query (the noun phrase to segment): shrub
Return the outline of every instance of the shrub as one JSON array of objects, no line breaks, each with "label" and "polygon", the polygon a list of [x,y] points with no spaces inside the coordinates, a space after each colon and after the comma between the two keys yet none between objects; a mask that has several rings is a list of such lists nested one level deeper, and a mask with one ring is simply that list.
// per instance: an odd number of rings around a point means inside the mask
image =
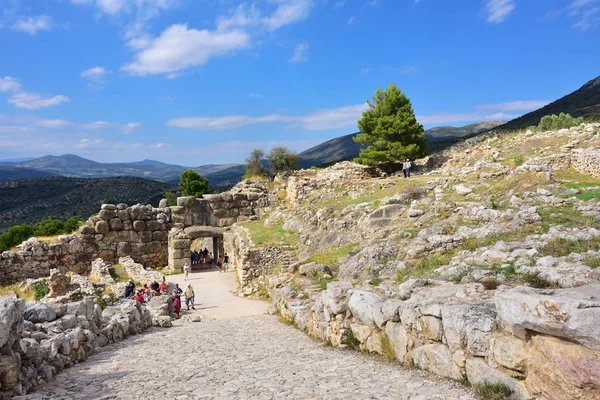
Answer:
[{"label": "shrub", "polygon": [[76,231],[81,225],[85,223],[84,219],[78,216],[71,216],[64,224],[64,226],[63,233],[67,234]]},{"label": "shrub", "polygon": [[381,278],[377,277],[373,277],[369,282],[370,285],[374,286],[378,286],[380,285],[382,281]]},{"label": "shrub", "polygon": [[584,257],[584,264],[592,268],[593,269],[600,267],[600,256],[596,256],[598,257]]},{"label": "shrub", "polygon": [[540,289],[549,288],[555,288],[559,286],[556,282],[552,282],[542,277],[540,277],[539,273],[530,273],[524,275],[524,281],[531,287]]},{"label": "shrub", "polygon": [[512,393],[512,389],[505,384],[500,382],[496,383],[491,383],[486,381],[475,385],[474,386],[475,393],[485,399],[492,400],[503,400],[508,398]]},{"label": "shrub", "polygon": [[41,279],[43,280],[39,282],[32,285],[34,290],[34,292],[35,300],[38,301],[45,297],[45,296],[49,294],[50,290],[47,284],[46,279]]},{"label": "shrub", "polygon": [[102,310],[103,310],[107,307],[108,303],[106,299],[104,297],[104,291],[100,288],[96,288],[95,290],[94,288],[95,303],[99,305]]},{"label": "shrub", "polygon": [[48,220],[41,221],[38,225],[34,227],[34,236],[54,236],[60,234],[64,232],[64,224],[61,220],[55,219],[46,219]]},{"label": "shrub", "polygon": [[500,282],[498,280],[494,279],[487,279],[482,282],[482,283],[486,291],[487,290],[495,290],[500,286]]},{"label": "shrub", "polygon": [[523,155],[518,155],[514,157],[514,161],[516,165],[516,166],[520,166],[524,163],[524,159]]},{"label": "shrub", "polygon": [[21,224],[23,225],[14,226],[8,229],[6,233],[0,235],[0,251],[6,251],[28,239],[29,237],[33,236],[33,227],[27,224]]},{"label": "shrub", "polygon": [[557,116],[556,114],[543,116],[536,128],[537,131],[554,131],[580,125],[583,121],[583,117],[575,118],[569,114],[561,113]]},{"label": "shrub", "polygon": [[167,199],[167,206],[171,207],[172,206],[177,206],[177,194],[173,192],[167,192],[164,194],[164,198]]}]

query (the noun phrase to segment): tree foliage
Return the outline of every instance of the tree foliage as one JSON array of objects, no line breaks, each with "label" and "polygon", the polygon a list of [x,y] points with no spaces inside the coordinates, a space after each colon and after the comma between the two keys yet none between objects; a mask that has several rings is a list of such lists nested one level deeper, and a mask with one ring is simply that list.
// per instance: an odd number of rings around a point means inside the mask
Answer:
[{"label": "tree foliage", "polygon": [[52,236],[60,234],[64,232],[64,225],[63,221],[56,219],[46,219],[48,220],[41,221],[38,225],[34,227],[34,235],[43,237],[44,236]]},{"label": "tree foliage", "polygon": [[202,177],[195,171],[191,169],[182,172],[180,179],[179,189],[183,196],[189,196],[200,197],[208,191],[208,180]]},{"label": "tree foliage", "polygon": [[267,160],[271,174],[276,175],[280,173],[290,172],[299,169],[299,156],[294,152],[284,147],[274,147],[267,156]]},{"label": "tree foliage", "polygon": [[78,216],[71,216],[64,224],[64,226],[63,233],[67,234],[76,231],[85,221],[84,219]]},{"label": "tree foliage", "polygon": [[265,152],[260,149],[254,149],[250,154],[248,158],[245,160],[246,164],[246,172],[244,176],[244,179],[255,177],[264,177],[268,176],[268,172],[264,166],[262,161],[265,157]]},{"label": "tree foliage", "polygon": [[33,227],[27,224],[21,224],[23,225],[14,226],[9,228],[6,233],[0,235],[0,251],[6,251],[28,239],[30,237],[34,235]]},{"label": "tree foliage", "polygon": [[167,204],[169,207],[172,206],[176,206],[177,204],[177,197],[178,197],[176,193],[172,192],[169,191],[164,194],[164,198],[167,199]]},{"label": "tree foliage", "polygon": [[537,126],[531,127],[529,129],[542,132],[547,131],[556,131],[562,129],[567,129],[571,127],[580,125],[583,121],[583,117],[576,118],[571,116],[570,114],[561,113],[558,115],[554,114],[545,116],[541,118],[540,122]]},{"label": "tree foliage", "polygon": [[370,108],[362,114],[362,118],[358,122],[358,126],[362,133],[353,137],[356,143],[369,145],[361,151],[359,157],[354,160],[367,166],[389,167],[407,159],[415,159],[425,155],[428,141],[425,139],[423,126],[417,122],[410,100],[403,92],[392,83],[385,91],[378,87],[372,101],[366,100]]}]

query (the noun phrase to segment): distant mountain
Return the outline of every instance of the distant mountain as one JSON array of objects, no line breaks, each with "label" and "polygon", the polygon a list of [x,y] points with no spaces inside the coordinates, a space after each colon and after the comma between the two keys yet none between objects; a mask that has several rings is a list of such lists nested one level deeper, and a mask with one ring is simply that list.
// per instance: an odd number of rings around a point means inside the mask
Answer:
[{"label": "distant mountain", "polygon": [[37,157],[25,157],[21,158],[17,158],[0,160],[0,163],[15,163],[27,161],[35,159]]},{"label": "distant mountain", "polygon": [[333,164],[340,161],[352,159],[358,155],[363,147],[353,141],[353,137],[359,133],[351,134],[335,138],[325,142],[299,153],[299,162],[301,168],[310,168],[311,166],[315,166],[319,167]]},{"label": "distant mountain", "polygon": [[475,123],[461,127],[443,126],[432,128],[425,131],[426,138],[431,142],[451,140],[477,134],[489,130],[506,123],[506,121],[495,121],[484,121]]},{"label": "distant mountain", "polygon": [[514,130],[523,129],[538,124],[543,116],[554,114],[567,113],[575,117],[582,117],[586,120],[593,121],[600,121],[600,76],[583,85],[581,88],[537,110],[524,115],[509,122],[499,127],[500,130]]},{"label": "distant mountain", "polygon": [[151,166],[157,168],[162,168],[171,166],[169,164],[154,160],[146,159],[145,159],[141,161],[126,163],[130,165],[143,166]]},{"label": "distant mountain", "polygon": [[173,185],[134,177],[125,177],[94,179],[57,177],[51,177],[5,182],[0,182],[0,232],[15,224],[28,223],[33,224],[48,218],[57,218],[65,220],[74,215],[78,215],[85,218],[99,211],[101,204],[106,203],[125,203],[130,205],[138,203],[157,205],[164,193],[176,189]]},{"label": "distant mountain", "polygon": [[53,174],[48,172],[32,169],[22,168],[7,166],[0,166],[0,182],[35,178],[56,176]]}]

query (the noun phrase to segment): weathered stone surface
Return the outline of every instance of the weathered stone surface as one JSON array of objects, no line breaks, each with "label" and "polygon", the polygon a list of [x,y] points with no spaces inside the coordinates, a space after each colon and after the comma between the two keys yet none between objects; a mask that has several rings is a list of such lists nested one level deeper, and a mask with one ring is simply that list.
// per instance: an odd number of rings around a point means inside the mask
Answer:
[{"label": "weathered stone surface", "polygon": [[146,224],[144,221],[140,220],[137,220],[133,221],[133,229],[138,232],[146,230]]},{"label": "weathered stone surface", "polygon": [[109,222],[111,231],[112,230],[121,230],[123,226],[122,220],[118,218],[111,218]]},{"label": "weathered stone surface", "polygon": [[98,216],[101,220],[108,221],[113,218],[115,218],[117,217],[117,213],[116,209],[114,210],[103,209],[99,212]]},{"label": "weathered stone surface", "polygon": [[159,208],[164,208],[168,207],[168,199],[161,199],[159,203]]},{"label": "weathered stone surface", "polygon": [[0,394],[8,394],[8,398],[18,386],[19,382],[19,375],[20,373],[19,366],[16,359],[12,356],[8,355],[0,355]]},{"label": "weathered stone surface", "polygon": [[23,329],[23,313],[25,309],[25,304],[23,300],[17,299],[11,299],[0,297],[0,349],[6,344],[10,347],[19,337]]},{"label": "weathered stone surface", "polygon": [[348,300],[354,289],[353,285],[349,282],[338,281],[329,283],[327,287],[325,299],[325,304],[329,311],[333,314],[340,314],[346,311],[348,306]]},{"label": "weathered stone surface", "polygon": [[56,319],[56,313],[54,309],[48,305],[42,303],[36,302],[27,302],[25,305],[25,310],[23,315],[24,319],[34,323],[40,323],[52,321]]},{"label": "weathered stone surface", "polygon": [[527,364],[527,346],[526,342],[511,335],[505,335],[499,334],[493,336],[490,342],[490,352],[489,359],[491,364],[498,364],[506,368],[522,372],[524,372]]},{"label": "weathered stone surface", "polygon": [[351,313],[364,325],[376,325],[374,319],[376,310],[381,308],[382,303],[385,302],[383,298],[373,293],[362,290],[355,290],[350,297],[348,303],[348,307]]},{"label": "weathered stone surface", "polygon": [[117,257],[125,257],[130,256],[132,252],[132,248],[129,242],[119,242],[117,246],[117,251],[116,253]]},{"label": "weathered stone surface", "polygon": [[495,311],[493,303],[480,303],[478,304],[465,304],[451,305],[442,307],[442,317],[444,334],[447,344],[451,351],[455,351],[465,349],[472,355],[479,356],[487,356],[491,334],[495,327]]},{"label": "weathered stone surface", "polygon": [[530,350],[527,368],[527,377],[525,384],[530,393],[540,398],[555,399],[576,399],[595,400],[600,399],[600,351],[591,350],[573,343],[555,338],[540,336],[533,336]]},{"label": "weathered stone surface", "polygon": [[160,222],[156,220],[151,220],[146,222],[146,229],[149,231],[156,231],[160,230],[161,226]]},{"label": "weathered stone surface", "polygon": [[407,358],[410,342],[410,340],[405,329],[401,323],[393,322],[388,322],[385,327],[385,332],[389,339],[390,343],[394,349],[396,359],[406,364],[408,360]]},{"label": "weathered stone surface", "polygon": [[109,225],[107,221],[97,221],[95,225],[95,231],[96,233],[104,235],[108,233],[110,228],[109,229]]},{"label": "weathered stone surface", "polygon": [[498,370],[494,369],[487,365],[484,359],[478,358],[470,358],[466,360],[466,372],[470,383],[474,385],[486,383],[502,383],[508,386],[512,390],[514,391],[516,386],[516,381]]},{"label": "weathered stone surface", "polygon": [[519,287],[497,294],[495,298],[499,318],[505,322],[516,336],[526,340],[526,330],[567,338],[578,342],[591,349],[600,350],[600,301],[599,297],[600,289],[600,284],[596,284],[575,288],[550,290]]},{"label": "weathered stone surface", "polygon": [[314,262],[313,262],[299,266],[299,274],[307,276],[320,276],[326,274],[332,275],[331,269],[328,266]]},{"label": "weathered stone surface", "polygon": [[441,344],[431,344],[416,348],[413,352],[413,356],[414,364],[420,368],[431,372],[437,375],[456,380],[461,380],[463,375],[461,369],[452,361],[452,355],[446,346]]}]

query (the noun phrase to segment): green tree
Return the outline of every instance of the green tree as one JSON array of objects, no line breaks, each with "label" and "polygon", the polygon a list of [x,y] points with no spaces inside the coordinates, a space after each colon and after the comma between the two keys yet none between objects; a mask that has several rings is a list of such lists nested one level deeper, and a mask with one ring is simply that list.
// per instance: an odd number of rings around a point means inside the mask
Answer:
[{"label": "green tree", "polygon": [[61,220],[55,219],[48,219],[42,221],[36,226],[34,228],[34,232],[35,236],[51,236],[63,233],[64,229],[64,224]]},{"label": "green tree", "polygon": [[208,191],[208,181],[206,178],[202,178],[198,173],[191,169],[182,172],[180,179],[179,189],[183,196],[189,196],[200,197]]},{"label": "green tree", "polygon": [[543,131],[556,131],[562,129],[566,129],[571,127],[580,125],[583,121],[583,117],[576,118],[571,116],[570,114],[561,113],[558,115],[547,115],[541,118],[540,122],[537,127],[532,130]]},{"label": "green tree", "polygon": [[369,146],[361,151],[359,157],[354,160],[364,165],[388,168],[407,159],[415,159],[425,155],[427,147],[427,140],[425,139],[423,126],[417,122],[410,100],[401,90],[392,83],[384,92],[381,88],[377,89],[372,101],[368,100],[369,109],[362,113],[362,118],[358,122],[358,126],[362,133],[355,136],[354,142]]},{"label": "green tree", "polygon": [[64,224],[64,228],[63,232],[66,233],[71,233],[77,230],[85,221],[84,219],[78,216],[71,216]]},{"label": "green tree", "polygon": [[254,149],[250,154],[248,158],[245,160],[246,164],[246,172],[244,176],[244,179],[255,177],[264,177],[268,176],[268,172],[264,166],[262,161],[265,156],[265,152],[260,149]]},{"label": "green tree", "polygon": [[170,206],[176,206],[177,204],[177,194],[173,192],[166,192],[163,197],[167,199],[167,205]]},{"label": "green tree", "polygon": [[276,175],[283,172],[290,172],[299,169],[299,156],[294,152],[284,147],[274,147],[267,156],[267,160],[271,174]]},{"label": "green tree", "polygon": [[33,227],[27,224],[21,224],[23,225],[14,226],[9,228],[6,233],[0,235],[0,251],[6,251],[28,239],[29,238],[34,235]]}]

